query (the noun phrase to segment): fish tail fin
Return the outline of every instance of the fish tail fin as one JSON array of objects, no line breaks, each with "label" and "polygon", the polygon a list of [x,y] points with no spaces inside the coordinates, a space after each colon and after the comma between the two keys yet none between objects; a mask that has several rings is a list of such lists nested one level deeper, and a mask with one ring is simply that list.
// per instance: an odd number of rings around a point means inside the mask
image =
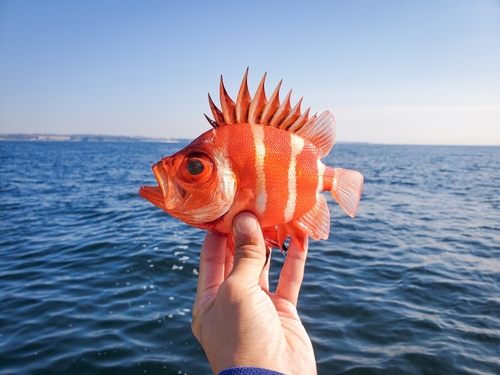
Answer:
[{"label": "fish tail fin", "polygon": [[342,208],[349,216],[354,217],[358,208],[361,196],[364,178],[362,174],[357,171],[339,168],[333,168],[334,174],[331,190],[329,190],[333,197],[339,204]]}]

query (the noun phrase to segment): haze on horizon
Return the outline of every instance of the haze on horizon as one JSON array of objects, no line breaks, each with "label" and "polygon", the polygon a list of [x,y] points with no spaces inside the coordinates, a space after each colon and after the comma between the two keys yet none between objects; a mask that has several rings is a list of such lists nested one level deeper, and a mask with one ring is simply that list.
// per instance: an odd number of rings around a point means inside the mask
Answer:
[{"label": "haze on horizon", "polygon": [[404,144],[500,145],[500,2],[495,0],[377,1],[318,1],[314,2],[274,1],[233,2],[229,1],[196,2],[109,0],[105,1],[21,0],[0,0],[0,133],[100,134],[165,138],[194,138],[210,128],[203,115],[210,115],[207,92],[218,102],[219,79],[222,73],[229,95],[235,99],[245,70],[249,66],[249,85],[252,95],[263,75],[267,71],[266,90],[269,97],[282,77],[281,99],[293,88],[292,105],[304,96],[302,109],[311,108],[312,113],[330,110],[337,120],[337,141]]}]

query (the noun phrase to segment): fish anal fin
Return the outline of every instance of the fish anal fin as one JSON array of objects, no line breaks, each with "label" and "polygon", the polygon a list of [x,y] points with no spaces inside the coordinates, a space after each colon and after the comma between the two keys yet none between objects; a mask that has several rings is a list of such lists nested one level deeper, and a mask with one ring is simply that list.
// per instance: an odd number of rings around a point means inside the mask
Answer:
[{"label": "fish anal fin", "polygon": [[326,198],[322,194],[318,194],[318,197],[315,206],[307,213],[298,219],[295,220],[295,224],[305,232],[309,236],[316,240],[322,239],[326,240],[328,238],[330,230],[330,215]]},{"label": "fish anal fin", "polygon": [[304,250],[307,243],[307,237],[309,236],[316,240],[328,238],[330,230],[330,215],[326,199],[322,194],[318,194],[317,202],[313,208],[307,213],[298,219],[293,220],[277,227],[277,241],[281,250],[288,236],[291,236],[291,241],[295,243],[299,249]]},{"label": "fish anal fin", "polygon": [[324,111],[317,119],[316,116],[312,117],[313,121],[308,121],[300,128],[295,131],[295,134],[309,140],[318,150],[320,158],[324,157],[329,153],[335,142],[336,130],[336,126],[334,116],[328,111]]},{"label": "fish anal fin", "polygon": [[335,200],[337,201],[342,208],[349,216],[354,217],[358,208],[361,196],[364,177],[360,172],[348,169],[334,168],[334,175],[330,192]]}]

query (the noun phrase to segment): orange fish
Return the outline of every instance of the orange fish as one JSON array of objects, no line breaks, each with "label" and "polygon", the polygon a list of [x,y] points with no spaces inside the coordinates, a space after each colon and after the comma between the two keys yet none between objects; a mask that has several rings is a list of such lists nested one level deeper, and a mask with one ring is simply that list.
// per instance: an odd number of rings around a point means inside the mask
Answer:
[{"label": "orange fish", "polygon": [[256,215],[263,230],[267,246],[285,249],[285,242],[288,237],[302,250],[308,235],[316,240],[328,238],[330,227],[330,214],[323,191],[328,191],[350,217],[354,217],[358,207],[362,190],[363,176],[356,171],[326,166],[320,160],[328,154],[335,142],[335,119],[329,111],[309,117],[309,109],[302,114],[300,108],[302,99],[292,108],[290,104],[291,89],[281,104],[279,97],[280,82],[268,101],[264,88],[266,74],[262,79],[252,100],[247,83],[247,68],[235,103],[227,93],[221,77],[220,88],[221,109],[217,108],[209,95],[209,102],[214,119],[205,116],[213,128],[200,136],[185,148],[153,165],[152,169],[159,185],[155,187],[145,186],[140,188],[139,195],[173,216],[192,226],[228,235],[231,249],[233,243],[231,238],[232,222],[235,215],[243,211],[249,211]]}]

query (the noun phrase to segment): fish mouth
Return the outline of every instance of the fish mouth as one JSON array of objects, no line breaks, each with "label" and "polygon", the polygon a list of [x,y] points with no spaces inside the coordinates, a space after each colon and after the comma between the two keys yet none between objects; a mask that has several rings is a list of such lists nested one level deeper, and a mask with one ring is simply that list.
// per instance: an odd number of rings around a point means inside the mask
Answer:
[{"label": "fish mouth", "polygon": [[169,177],[167,172],[163,166],[161,161],[151,167],[158,183],[158,186],[142,186],[139,191],[139,196],[146,199],[156,206],[166,211],[171,210],[181,204],[186,192],[185,190]]},{"label": "fish mouth", "polygon": [[166,208],[163,194],[161,188],[158,186],[141,186],[139,190],[139,196],[147,200],[153,204],[161,209],[166,210]]}]

